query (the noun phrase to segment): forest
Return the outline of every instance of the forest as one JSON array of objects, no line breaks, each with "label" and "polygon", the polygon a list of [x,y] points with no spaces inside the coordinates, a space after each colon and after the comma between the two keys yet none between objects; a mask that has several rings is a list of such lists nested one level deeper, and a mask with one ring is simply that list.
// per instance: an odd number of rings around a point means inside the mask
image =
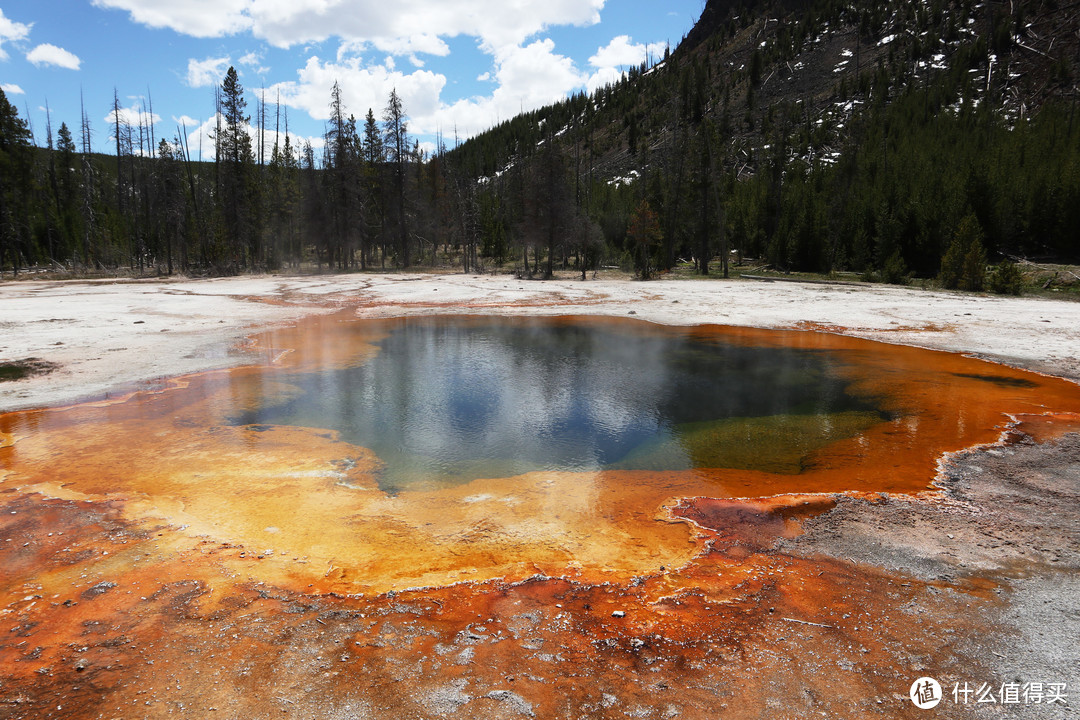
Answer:
[{"label": "forest", "polygon": [[[388,266],[407,267],[425,260],[448,231],[451,199],[438,159],[426,158],[408,134],[408,119],[396,91],[388,99],[381,125],[369,109],[361,127],[341,102],[340,88],[334,87],[325,144],[318,156],[309,142],[297,146],[290,135],[275,128],[272,149],[255,154],[263,139],[254,142],[245,93],[232,67],[219,87],[213,163],[194,161],[181,128],[173,138],[156,140],[153,126],[127,124],[115,102],[115,158],[90,152],[91,125],[83,113],[78,147],[69,126],[62,122],[54,139],[50,121],[44,148],[36,147],[26,123],[0,92],[0,219],[0,267],[16,276],[21,268],[78,269],[84,271],[126,270],[162,274],[231,274],[247,271],[270,271],[312,262],[317,269],[354,270]],[[265,113],[261,107],[257,133],[264,132]]]},{"label": "forest", "polygon": [[[1018,291],[1015,260],[1080,261],[1080,101],[1067,43],[1054,54],[1037,51],[1034,30],[1055,18],[937,0],[925,6],[820,1],[795,5],[782,24],[709,2],[698,28],[654,64],[642,63],[613,84],[516,117],[449,150],[442,143],[429,155],[409,133],[407,110],[393,91],[378,118],[372,108],[358,121],[334,85],[324,144],[317,150],[281,131],[281,111],[257,101],[256,126],[234,68],[216,90],[217,124],[213,162],[193,161],[182,129],[158,139],[156,127],[126,124],[115,99],[114,156],[90,152],[92,129],[84,111],[76,133],[64,122],[40,143],[0,91],[0,275],[14,277],[31,269],[76,273],[223,274],[280,270],[356,271],[424,266],[459,267],[466,272],[501,269],[540,279],[570,268],[584,279],[599,267],[622,267],[645,279],[687,265],[700,274],[722,273],[747,258],[780,272],[856,273],[863,279],[898,283],[933,277],[945,287]],[[831,73],[822,58],[839,50],[844,58]],[[267,148],[268,116],[273,118],[273,148]],[[898,27],[919,30],[896,40]]]}]

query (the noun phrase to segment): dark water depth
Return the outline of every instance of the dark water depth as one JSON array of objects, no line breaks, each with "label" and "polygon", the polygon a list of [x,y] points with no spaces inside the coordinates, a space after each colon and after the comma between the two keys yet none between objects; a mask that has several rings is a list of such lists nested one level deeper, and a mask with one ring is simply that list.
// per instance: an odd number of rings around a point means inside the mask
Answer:
[{"label": "dark water depth", "polygon": [[751,347],[694,337],[691,332],[575,323],[497,319],[426,318],[396,320],[374,358],[354,367],[288,375],[295,390],[227,418],[231,424],[293,425],[338,430],[345,441],[373,449],[386,465],[379,484],[389,492],[422,485],[464,482],[479,477],[502,477],[534,470],[682,470],[695,467],[732,467],[797,473],[805,453],[840,437],[850,436],[884,418],[875,408],[845,393],[845,384],[832,369],[836,359],[825,351]]}]

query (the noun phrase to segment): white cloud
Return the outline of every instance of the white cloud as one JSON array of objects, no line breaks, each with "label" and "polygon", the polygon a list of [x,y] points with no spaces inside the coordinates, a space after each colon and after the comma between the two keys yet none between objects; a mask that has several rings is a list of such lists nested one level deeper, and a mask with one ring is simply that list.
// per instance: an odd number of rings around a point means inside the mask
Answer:
[{"label": "white cloud", "polygon": [[433,34],[423,33],[405,37],[383,38],[373,38],[372,43],[378,50],[396,55],[413,55],[420,53],[442,57],[449,55],[451,49],[442,39]]},{"label": "white cloud", "polygon": [[542,39],[525,46],[500,48],[496,56],[497,68],[493,79],[498,85],[490,96],[466,99],[441,108],[436,117],[429,122],[427,130],[433,131],[437,128],[449,129],[456,126],[461,134],[466,137],[482,131],[501,121],[562,99],[569,93],[583,85],[587,78],[574,65],[571,59],[554,52],[554,42],[549,39]]},{"label": "white cloud", "polygon": [[[136,127],[140,125],[148,126],[152,123],[156,125],[161,122],[161,116],[156,113],[148,113],[143,106],[138,103],[129,108],[120,107],[118,111],[120,123]],[[115,112],[111,111],[104,118],[104,122],[115,126],[117,118]]]},{"label": "white cloud", "polygon": [[[246,31],[279,47],[284,47],[336,37],[341,39],[420,44],[437,48],[437,38],[464,35],[480,38],[484,46],[491,48],[520,44],[539,31],[551,26],[596,24],[605,0],[517,0],[509,5],[505,0],[305,0],[175,0],[165,3],[160,0],[92,0],[96,6],[128,11],[134,21],[157,28],[168,27],[180,33],[200,37],[219,37]],[[430,53],[430,49],[411,47],[406,53]]]},{"label": "white cloud", "polygon": [[410,118],[410,133],[417,135],[433,134],[439,130],[451,132],[455,125],[462,136],[468,136],[489,128],[497,122],[562,99],[570,92],[583,86],[588,77],[576,68],[571,59],[556,53],[554,42],[544,38],[525,46],[502,47],[498,52],[495,71],[490,79],[497,85],[490,96],[464,99],[451,104],[442,103],[441,95],[447,83],[444,75],[425,70],[406,73],[396,69],[389,63],[366,66],[359,56],[331,63],[312,56],[298,73],[297,80],[267,87],[267,99],[279,97],[283,104],[306,112],[315,119],[328,120],[331,89],[335,81],[340,84],[343,102],[348,112],[360,119],[370,107],[380,119],[391,91],[396,89]]},{"label": "white cloud", "polygon": [[0,89],[2,89],[4,93],[10,95],[21,94],[25,94],[25,92],[19,85],[11,83],[13,84],[6,84],[0,85]]},{"label": "white cloud", "polygon": [[584,86],[589,77],[577,68],[571,59],[557,53],[552,39],[542,39],[523,46],[504,46],[495,54],[496,69],[487,77],[496,86],[490,95],[463,99],[448,105],[440,99],[448,80],[444,75],[425,70],[417,70],[407,73],[395,68],[389,56],[381,65],[365,65],[362,58],[354,57],[325,62],[317,57],[311,57],[297,75],[297,80],[273,85],[266,89],[268,101],[280,97],[283,104],[306,112],[315,119],[328,120],[331,89],[335,81],[340,84],[343,102],[348,112],[361,120],[370,107],[380,119],[391,90],[396,89],[410,118],[409,132],[415,135],[431,135],[440,130],[449,134],[455,127],[463,138],[491,127],[499,121],[562,99],[569,93]]},{"label": "white cloud", "polygon": [[271,68],[261,65],[263,57],[262,53],[253,52],[249,52],[238,59],[240,65],[251,68],[256,75],[264,76],[270,73]]},{"label": "white cloud", "polygon": [[230,56],[218,58],[206,58],[202,60],[189,59],[186,81],[187,85],[193,88],[206,87],[217,84],[225,75],[231,63]]},{"label": "white cloud", "polygon": [[[390,90],[396,87],[412,120],[411,130],[419,135],[457,127],[464,134],[474,134],[522,111],[534,109],[609,75],[634,52],[637,63],[644,54],[628,37],[618,38],[596,52],[596,64],[584,72],[566,57],[555,52],[553,41],[534,37],[548,27],[596,24],[606,0],[321,0],[125,0],[92,0],[96,6],[126,10],[136,22],[201,37],[245,33],[277,47],[303,46],[334,38],[338,42],[335,60],[311,56],[294,81],[274,85],[269,91],[280,90],[282,102],[320,119],[327,118],[330,88],[335,80],[340,81],[348,109],[360,118],[370,106],[380,116]],[[427,57],[444,57],[450,54],[449,38],[474,37],[480,50],[492,57],[493,70],[480,76],[494,85],[491,94],[446,104],[440,96],[448,81],[445,76],[424,69]],[[401,65],[404,58],[412,67]]]},{"label": "white cloud", "polygon": [[[214,136],[217,130],[218,116],[214,115],[201,123],[186,115],[176,118],[178,125],[183,121],[188,131],[186,142],[192,160],[200,160],[200,151],[202,160],[213,160],[215,155]],[[305,142],[310,142],[315,152],[317,162],[321,160],[321,150],[325,143],[322,137],[307,137],[291,134],[290,144],[298,156]],[[269,162],[275,140],[283,147],[285,139],[285,132],[277,133],[271,127],[264,130],[264,162]],[[245,127],[252,140],[253,151],[257,160],[259,154],[257,145],[258,129],[249,124]]]},{"label": "white cloud", "polygon": [[37,66],[50,65],[73,70],[79,70],[82,61],[74,54],[64,49],[51,44],[45,43],[37,46],[27,54],[27,60]]},{"label": "white cloud", "polygon": [[368,48],[368,42],[361,40],[348,40],[341,43],[337,51],[337,62],[342,62],[348,57],[353,56],[358,57]]},{"label": "white cloud", "polygon": [[125,10],[129,12],[133,21],[155,28],[169,28],[179,33],[199,37],[219,37],[252,29],[252,20],[248,14],[255,4],[255,0],[174,0],[168,3],[157,0],[93,0],[93,4],[100,8]]},{"label": "white cloud", "polygon": [[568,92],[581,85],[584,79],[570,58],[554,53],[555,43],[549,39],[542,39],[523,47],[504,48],[496,56],[499,66],[495,76],[499,86],[494,93],[495,98],[510,101],[517,100],[519,104],[535,108],[563,98]]},{"label": "white cloud", "polygon": [[[155,113],[148,113],[141,104],[137,103],[128,108],[120,107],[116,112],[110,111],[103,119],[110,133],[106,142],[111,146],[116,140],[116,131],[117,115],[121,125],[131,130],[130,136],[122,128],[121,137],[130,137],[131,144],[131,151],[138,155],[148,155],[156,151],[150,141],[150,133],[146,132],[140,137],[140,127],[147,128],[158,125],[161,121],[161,116]],[[169,133],[158,133],[162,138]]]},{"label": "white cloud", "polygon": [[[280,92],[281,101],[288,106],[303,110],[316,119],[328,119],[331,88],[336,80],[341,88],[343,102],[348,112],[362,119],[370,107],[380,119],[391,91],[396,89],[408,114],[421,124],[439,110],[439,97],[446,83],[445,76],[425,70],[419,70],[406,74],[383,65],[364,67],[358,57],[341,62],[324,62],[313,56],[298,73],[298,80],[276,84],[267,89],[267,98],[276,98]],[[413,132],[423,130],[418,126]]]},{"label": "white cloud", "polygon": [[13,21],[5,16],[2,8],[0,8],[0,60],[5,60],[9,58],[8,53],[4,50],[3,45],[6,42],[18,43],[27,39],[31,28],[33,24],[25,24]]},{"label": "white cloud", "polygon": [[187,115],[181,115],[179,116],[173,116],[173,120],[176,124],[178,128],[183,127],[187,127],[198,126],[202,124],[202,121]]},{"label": "white cloud", "polygon": [[421,141],[419,144],[419,148],[425,156],[430,157],[434,155],[438,150],[438,146],[436,142],[430,141]]},{"label": "white cloud", "polygon": [[616,37],[606,46],[598,50],[596,54],[589,58],[589,64],[596,68],[639,65],[645,59],[646,47],[643,43],[633,44],[630,37],[626,35],[621,35]]},{"label": "white cloud", "polygon": [[185,125],[187,132],[186,142],[191,161],[212,160],[215,154],[213,137],[216,127],[216,115],[203,122],[198,121],[185,115],[178,119]]},{"label": "white cloud", "polygon": [[647,45],[640,43],[634,44],[629,36],[622,35],[614,38],[607,46],[598,49],[597,53],[589,58],[589,63],[595,70],[586,82],[586,87],[590,93],[603,86],[618,81],[629,67],[638,66],[646,59]]}]

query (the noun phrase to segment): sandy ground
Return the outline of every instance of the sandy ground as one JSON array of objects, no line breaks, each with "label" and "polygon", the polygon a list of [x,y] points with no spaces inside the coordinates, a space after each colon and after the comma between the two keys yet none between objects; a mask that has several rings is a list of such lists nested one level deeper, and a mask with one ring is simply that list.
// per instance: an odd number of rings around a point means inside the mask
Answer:
[{"label": "sandy ground", "polygon": [[[202,699],[229,710],[191,717],[841,717],[1074,718],[1080,691],[1080,613],[1080,434],[1032,441],[1039,429],[1020,427],[998,446],[971,450],[943,460],[939,497],[837,498],[836,506],[807,520],[800,535],[783,539],[715,537],[714,552],[748,558],[755,571],[713,610],[692,592],[668,598],[662,577],[628,589],[612,606],[607,586],[578,587],[555,580],[498,587],[480,596],[491,605],[481,612],[451,588],[414,596],[386,594],[361,605],[332,596],[295,595],[259,584],[213,603],[196,582],[167,584],[143,602],[161,610],[124,610],[124,617],[179,617],[176,647],[141,645],[150,632],[136,627],[97,630],[107,602],[123,608],[127,598],[102,582],[84,591],[73,609],[54,603],[54,617],[69,611],[87,645],[60,650],[68,665],[41,669],[0,704],[0,717],[40,717],[44,703],[83,697],[117,700],[116,717],[143,717],[133,708],[157,707],[148,717],[164,717]],[[886,287],[749,281],[617,280],[526,282],[503,276],[381,275],[153,282],[0,283],[0,362],[34,358],[59,365],[53,373],[0,385],[0,410],[73,402],[172,374],[230,366],[259,359],[243,340],[253,330],[351,306],[360,317],[442,313],[606,314],[674,324],[706,323],[825,330],[878,340],[970,354],[1078,381],[1080,377],[1080,304],[1037,299],[987,297]],[[1008,683],[1066,683],[1067,700],[1059,703],[944,703],[934,712],[917,711],[906,699],[906,684],[923,673],[990,686],[997,697]],[[60,498],[39,504],[13,496],[1,517],[13,536],[24,516],[50,512],[94,549],[138,540],[107,505],[82,508]],[[658,596],[640,609],[685,604],[649,631],[614,627],[626,606],[635,617],[634,593]],[[33,627],[12,604],[8,626],[28,678],[35,664]],[[731,614],[731,636],[703,638],[693,619],[705,611]],[[823,577],[824,594],[809,598],[788,577]],[[685,571],[687,587],[710,587],[705,566]],[[205,690],[199,672],[222,678],[231,693]],[[263,701],[256,713],[238,701],[237,689]],[[358,695],[350,677],[363,677],[377,692]],[[167,680],[149,665],[171,656]],[[516,667],[515,675],[495,678],[489,669]],[[359,676],[336,671],[360,662]],[[272,660],[250,660],[253,646]],[[122,679],[112,679],[109,667],[123,667]]]},{"label": "sandy ground", "polygon": [[376,317],[410,314],[458,313],[635,315],[641,319],[668,324],[711,323],[759,327],[821,329],[876,340],[965,353],[1071,379],[1080,379],[1080,303],[936,292],[875,285],[832,285],[788,282],[660,280],[646,283],[623,280],[558,280],[531,283],[506,276],[452,275],[363,275],[288,277],[244,277],[189,281],[11,282],[0,284],[0,363],[31,358],[58,363],[58,371],[17,383],[0,384],[0,411],[59,404],[113,392],[133,383],[254,361],[241,347],[244,337],[256,329],[289,322],[305,315],[355,306],[359,316]]}]

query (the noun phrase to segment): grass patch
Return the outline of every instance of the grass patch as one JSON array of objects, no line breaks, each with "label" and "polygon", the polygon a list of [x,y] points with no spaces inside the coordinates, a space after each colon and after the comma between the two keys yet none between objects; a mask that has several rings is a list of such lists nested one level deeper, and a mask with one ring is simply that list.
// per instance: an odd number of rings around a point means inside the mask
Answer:
[{"label": "grass patch", "polygon": [[35,375],[44,374],[53,371],[58,367],[55,363],[39,360],[35,358],[27,358],[27,359],[4,363],[0,363],[0,382],[21,380]]}]

